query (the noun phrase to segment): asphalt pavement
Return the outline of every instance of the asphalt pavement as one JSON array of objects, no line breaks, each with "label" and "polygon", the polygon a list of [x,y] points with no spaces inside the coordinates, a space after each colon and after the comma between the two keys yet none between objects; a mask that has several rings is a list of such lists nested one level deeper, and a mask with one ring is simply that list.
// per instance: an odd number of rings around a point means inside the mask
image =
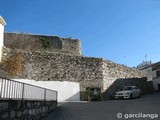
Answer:
[{"label": "asphalt pavement", "polygon": [[131,100],[114,100],[95,102],[71,102],[59,103],[58,107],[53,112],[43,119],[44,120],[160,120],[160,93],[153,93],[155,94],[144,95],[140,98],[133,99]]}]

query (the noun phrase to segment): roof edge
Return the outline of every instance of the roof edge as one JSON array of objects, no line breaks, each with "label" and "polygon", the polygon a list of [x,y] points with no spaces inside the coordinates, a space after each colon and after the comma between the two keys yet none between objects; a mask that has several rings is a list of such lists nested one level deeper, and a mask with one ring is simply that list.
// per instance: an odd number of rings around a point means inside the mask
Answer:
[{"label": "roof edge", "polygon": [[3,17],[1,15],[0,18],[0,22],[3,26],[7,25],[7,24]]}]

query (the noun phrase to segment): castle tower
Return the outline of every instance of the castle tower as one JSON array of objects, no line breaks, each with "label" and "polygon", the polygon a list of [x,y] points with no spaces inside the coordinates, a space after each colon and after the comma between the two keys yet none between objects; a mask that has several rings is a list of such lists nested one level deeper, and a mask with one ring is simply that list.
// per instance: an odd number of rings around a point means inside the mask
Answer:
[{"label": "castle tower", "polygon": [[0,61],[1,63],[2,53],[2,48],[4,45],[4,27],[6,24],[5,19],[4,21],[3,17],[0,16]]}]

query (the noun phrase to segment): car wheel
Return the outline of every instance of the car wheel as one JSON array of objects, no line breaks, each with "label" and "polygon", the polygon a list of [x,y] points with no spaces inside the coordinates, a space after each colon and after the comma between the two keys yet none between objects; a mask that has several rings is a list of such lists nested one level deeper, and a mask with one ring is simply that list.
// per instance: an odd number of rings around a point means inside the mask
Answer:
[{"label": "car wheel", "polygon": [[131,93],[130,95],[130,99],[133,99],[133,95]]}]

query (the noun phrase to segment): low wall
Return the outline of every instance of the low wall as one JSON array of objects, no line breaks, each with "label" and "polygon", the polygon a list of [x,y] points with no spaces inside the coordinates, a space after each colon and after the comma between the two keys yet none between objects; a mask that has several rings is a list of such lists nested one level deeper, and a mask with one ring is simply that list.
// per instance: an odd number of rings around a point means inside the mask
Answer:
[{"label": "low wall", "polygon": [[57,102],[53,101],[48,102],[40,101],[30,101],[14,100],[0,100],[0,120],[39,120],[43,117],[45,116],[56,108],[57,104]]},{"label": "low wall", "polygon": [[50,90],[54,90],[58,92],[58,102],[71,101],[80,101],[80,87],[79,83],[73,82],[63,81],[59,82],[61,81],[39,81],[23,79],[14,79],[17,81],[24,82],[22,83],[27,83],[29,84],[38,86],[50,89]]}]

